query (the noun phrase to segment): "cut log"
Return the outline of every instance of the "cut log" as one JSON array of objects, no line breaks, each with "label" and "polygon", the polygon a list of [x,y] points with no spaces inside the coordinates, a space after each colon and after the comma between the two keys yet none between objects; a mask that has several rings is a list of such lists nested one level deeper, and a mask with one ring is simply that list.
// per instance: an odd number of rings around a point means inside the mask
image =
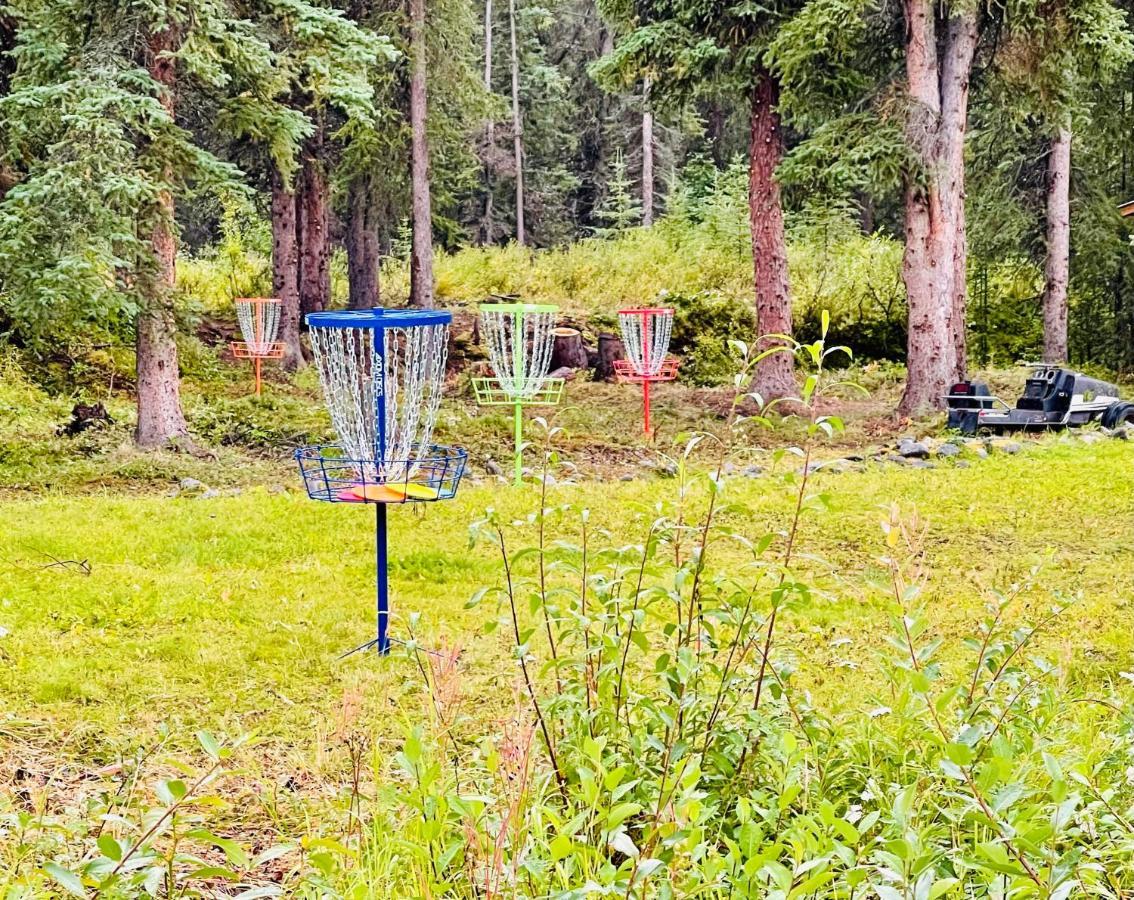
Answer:
[{"label": "cut log", "polygon": [[622,341],[617,335],[610,333],[601,333],[598,338],[597,360],[594,369],[594,381],[613,381],[615,374],[614,361],[627,358]]},{"label": "cut log", "polygon": [[586,348],[581,334],[577,329],[566,327],[560,327],[553,330],[553,345],[550,366],[553,369],[565,368],[578,369],[587,367],[588,361]]}]

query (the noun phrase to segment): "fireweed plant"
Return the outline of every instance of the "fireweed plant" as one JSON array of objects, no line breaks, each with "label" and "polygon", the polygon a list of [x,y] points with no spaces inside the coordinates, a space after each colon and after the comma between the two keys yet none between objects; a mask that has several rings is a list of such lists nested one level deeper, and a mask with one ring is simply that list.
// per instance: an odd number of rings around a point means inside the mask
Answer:
[{"label": "fireweed plant", "polygon": [[[839,590],[839,575],[801,547],[808,519],[827,513],[829,498],[815,491],[813,450],[843,424],[821,412],[824,394],[848,387],[826,380],[825,363],[845,350],[816,343],[760,352],[736,342],[735,394],[722,435],[690,435],[677,462],[674,500],[644,515],[640,543],[616,546],[585,509],[550,505],[544,476],[539,509],[522,521],[504,522],[492,511],[471,526],[470,539],[498,547],[505,583],[476,593],[469,606],[499,604],[485,630],[507,629],[516,671],[513,709],[491,733],[461,712],[460,668],[455,651],[427,651],[411,640],[429,699],[428,723],[411,726],[362,845],[362,864],[346,879],[347,891],[394,897],[559,898],[865,898],[931,900],[942,897],[1126,897],[1134,886],[1134,799],[1131,719],[1118,699],[1069,698],[1058,667],[1033,653],[1033,640],[1059,616],[1060,604],[1024,625],[1015,611],[1039,591],[1030,581],[991,599],[989,616],[963,644],[961,663],[940,664],[941,639],[933,635],[918,606],[929,572],[924,553],[927,526],[896,506],[882,511],[879,598],[892,605],[893,622],[883,695],[870,710],[838,723],[810,706],[805,692],[794,687],[792,654],[777,644],[777,630],[792,612]],[[793,513],[783,526],[752,536],[730,506],[727,463],[753,426],[771,427],[774,405],[746,392],[754,366],[770,352],[794,352],[807,371],[799,397],[780,407],[808,421],[803,444],[777,453],[780,481],[794,496]],[[703,475],[685,465],[690,450],[704,440],[719,444],[719,463]],[[749,560],[724,572],[713,567],[713,553],[723,540],[743,545]]]}]

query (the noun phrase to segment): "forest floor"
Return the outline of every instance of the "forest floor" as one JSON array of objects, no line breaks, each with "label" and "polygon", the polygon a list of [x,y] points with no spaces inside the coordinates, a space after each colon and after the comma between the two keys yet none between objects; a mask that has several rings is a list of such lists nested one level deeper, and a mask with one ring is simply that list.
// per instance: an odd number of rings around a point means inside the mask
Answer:
[{"label": "forest floor", "polygon": [[[399,645],[390,658],[341,654],[370,638],[373,627],[373,516],[369,509],[315,503],[303,496],[286,445],[324,437],[328,428],[310,372],[286,386],[272,378],[262,401],[247,397],[244,378],[187,384],[186,403],[196,431],[215,449],[212,457],[138,452],[129,447],[129,407],[123,398],[108,398],[115,424],[71,438],[56,435],[74,398],[51,398],[9,370],[0,387],[0,815],[22,809],[65,814],[95,791],[113,791],[120,761],[159,748],[159,756],[200,764],[195,731],[226,737],[255,734],[223,789],[222,826],[233,832],[283,834],[308,827],[312,809],[342,810],[351,785],[351,741],[365,734],[379,767],[391,758],[408,726],[428,713],[418,662]],[[889,414],[898,390],[884,371],[868,368],[855,373],[871,396],[831,407],[847,419],[847,431],[818,456],[840,462],[812,476],[829,509],[806,515],[800,537],[801,567],[822,591],[783,624],[783,652],[793,658],[812,703],[836,717],[860,714],[884,704],[878,659],[892,610],[880,587],[881,521],[894,501],[928,523],[929,619],[949,646],[972,632],[998,592],[1035,578],[1011,616],[1034,618],[1053,604],[1072,604],[1031,648],[1063,659],[1066,677],[1087,693],[1129,668],[1134,645],[1134,485],[1133,444],[1093,433],[1021,439],[1018,447],[970,448],[917,468],[885,458],[897,434],[932,434],[940,424],[896,422]],[[487,728],[513,708],[517,678],[506,611],[495,600],[467,609],[470,596],[504,582],[498,549],[469,542],[469,524],[494,507],[515,549],[532,542],[537,487],[506,488],[484,468],[490,457],[507,469],[510,420],[478,412],[459,386],[440,414],[439,437],[471,448],[472,476],[453,501],[391,511],[393,633],[431,648],[460,648],[464,696]],[[576,540],[583,508],[609,548],[642,542],[660,504],[676,503],[680,481],[664,473],[691,430],[720,428],[726,394],[671,386],[657,394],[658,439],[643,441],[634,388],[573,383],[555,421],[564,428],[548,504],[561,509],[551,539]],[[757,431],[729,468],[727,524],[749,538],[784,529],[794,504],[791,487],[777,476],[800,464],[774,451],[799,439],[799,425],[787,420],[774,432]],[[744,548],[724,539],[710,547],[709,568],[719,573],[744,562]],[[686,500],[692,521],[707,499],[703,482]],[[11,860],[0,828],[0,877]],[[517,575],[530,577],[530,557]]]}]

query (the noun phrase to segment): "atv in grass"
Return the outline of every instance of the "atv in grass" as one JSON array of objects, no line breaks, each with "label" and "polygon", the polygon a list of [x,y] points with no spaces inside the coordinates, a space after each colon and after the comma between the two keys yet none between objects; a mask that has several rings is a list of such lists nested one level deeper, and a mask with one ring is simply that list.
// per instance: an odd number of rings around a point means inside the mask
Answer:
[{"label": "atv in grass", "polygon": [[1037,365],[1026,381],[1024,392],[1013,407],[991,394],[985,383],[967,381],[954,384],[946,398],[948,410],[948,426],[965,434],[974,434],[984,431],[998,433],[1009,431],[1059,429],[1097,422],[1104,428],[1114,428],[1123,424],[1134,424],[1134,402],[1123,401],[1115,385],[1060,367]]}]

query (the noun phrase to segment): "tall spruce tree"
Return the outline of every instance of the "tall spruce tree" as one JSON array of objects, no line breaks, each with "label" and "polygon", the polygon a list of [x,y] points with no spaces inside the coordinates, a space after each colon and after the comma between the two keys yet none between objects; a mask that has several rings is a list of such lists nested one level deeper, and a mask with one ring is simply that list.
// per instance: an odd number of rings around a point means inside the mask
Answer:
[{"label": "tall spruce tree", "polygon": [[[642,92],[647,81],[654,104],[688,105],[710,88],[741,100],[748,110],[749,202],[757,331],[762,334],[792,334],[792,321],[783,210],[776,171],[785,148],[779,106],[780,78],[769,66],[767,52],[778,31],[803,5],[795,0],[781,0],[768,6],[730,1],[716,4],[663,0],[600,0],[599,8],[620,33],[613,53],[594,66],[595,76],[612,89]],[[767,400],[795,395],[792,355],[781,352],[769,355],[758,364],[753,388]]]},{"label": "tall spruce tree", "polygon": [[132,321],[137,355],[138,407],[136,441],[151,448],[186,438],[187,428],[180,401],[175,324],[175,199],[200,191],[241,190],[239,172],[202,149],[177,121],[177,100],[187,79],[216,86],[225,83],[255,84],[270,76],[271,51],[252,26],[221,4],[179,3],[138,5],[70,0],[10,4],[16,35],[10,92],[0,103],[5,124],[6,154],[15,182],[0,203],[0,272],[9,317],[36,341],[84,320],[112,320],[126,315]]}]

